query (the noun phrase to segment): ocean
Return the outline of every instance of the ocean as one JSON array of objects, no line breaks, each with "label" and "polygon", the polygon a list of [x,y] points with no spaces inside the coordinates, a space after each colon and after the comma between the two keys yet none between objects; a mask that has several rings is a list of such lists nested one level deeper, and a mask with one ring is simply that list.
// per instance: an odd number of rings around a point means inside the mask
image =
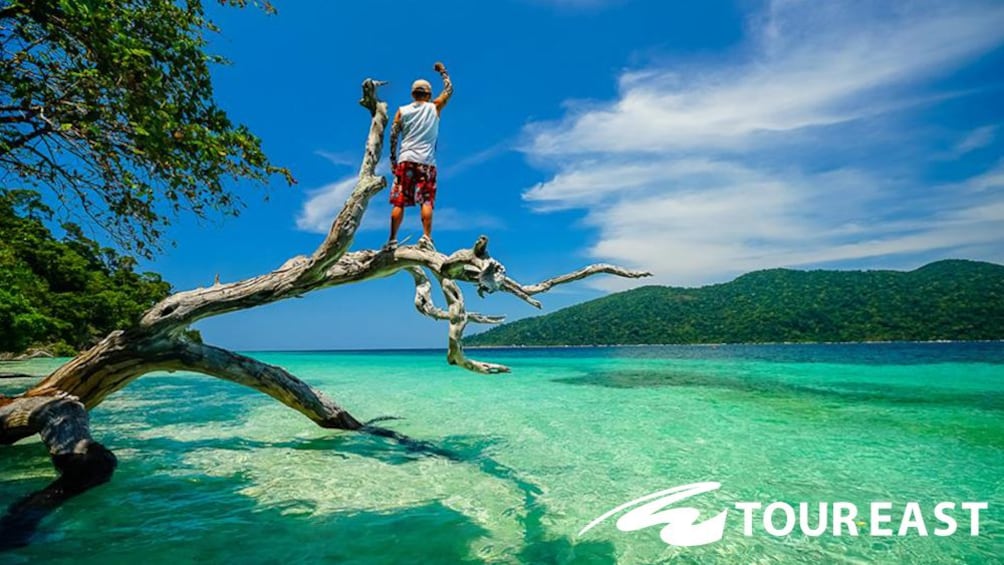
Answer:
[{"label": "ocean", "polygon": [[[116,453],[120,464],[111,482],[75,498],[44,520],[31,545],[0,554],[1,563],[178,563],[195,562],[302,563],[991,563],[1004,561],[1004,343],[956,343],[484,349],[468,351],[472,357],[510,364],[512,374],[483,376],[448,366],[443,351],[260,352],[253,357],[284,367],[325,392],[360,419],[396,417],[378,424],[408,435],[409,441],[320,429],[299,414],[254,391],[208,377],[177,373],[148,375],[108,399],[91,413],[93,436]],[[720,541],[692,547],[671,546],[659,538],[663,523],[622,532],[617,526],[626,509],[580,534],[584,527],[611,509],[658,491],[708,481],[720,486],[673,504],[698,509],[700,522],[728,510]],[[798,525],[787,535],[771,535],[755,512],[749,536],[736,501],[809,505],[811,526],[819,522],[819,503],[853,503],[859,535],[804,535]],[[35,439],[0,449],[0,501],[4,506],[50,481],[55,475],[43,446]],[[892,536],[872,536],[871,502],[890,501]],[[958,532],[936,536],[935,504],[954,501]],[[914,528],[896,536],[907,502],[918,503],[928,536]],[[964,501],[983,501],[978,536],[970,535],[970,515],[958,506]],[[41,360],[2,367],[44,373],[55,361]],[[12,394],[28,385],[24,380],[0,381],[0,393]],[[775,511],[771,525],[785,525],[786,513]]]}]

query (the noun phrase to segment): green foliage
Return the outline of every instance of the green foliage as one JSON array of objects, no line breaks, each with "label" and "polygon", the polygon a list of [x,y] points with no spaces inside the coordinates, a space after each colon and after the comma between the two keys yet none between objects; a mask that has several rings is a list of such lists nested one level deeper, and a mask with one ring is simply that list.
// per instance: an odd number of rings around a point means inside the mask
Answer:
[{"label": "green foliage", "polygon": [[8,191],[0,194],[0,351],[20,352],[33,345],[47,344],[57,354],[64,354],[90,345],[110,331],[135,324],[146,309],[169,294],[171,286],[154,273],[134,273],[135,260],[106,248],[85,237],[78,226],[64,223],[65,236],[58,241],[44,224],[52,214],[32,191]]},{"label": "green foliage", "polygon": [[972,261],[950,260],[933,263],[911,272],[877,271],[799,271],[780,269],[752,272],[727,283],[694,289],[651,286],[611,295],[539,317],[513,322],[466,339],[468,345],[553,345],[801,342],[929,340],[975,340],[1004,338],[1004,266]]},{"label": "green foliage", "polygon": [[[208,34],[219,30],[206,18],[201,0],[15,0],[0,2],[0,165],[26,188],[51,191],[68,210],[79,210],[81,217],[106,229],[118,244],[149,256],[169,218],[178,213],[237,215],[241,207],[240,198],[227,188],[231,180],[249,180],[264,185],[275,172],[294,182],[288,171],[270,164],[258,139],[244,125],[234,124],[214,101],[209,66],[226,61],[205,51]],[[247,0],[228,0],[224,4],[244,6]],[[260,4],[267,13],[275,11],[267,1]]]}]

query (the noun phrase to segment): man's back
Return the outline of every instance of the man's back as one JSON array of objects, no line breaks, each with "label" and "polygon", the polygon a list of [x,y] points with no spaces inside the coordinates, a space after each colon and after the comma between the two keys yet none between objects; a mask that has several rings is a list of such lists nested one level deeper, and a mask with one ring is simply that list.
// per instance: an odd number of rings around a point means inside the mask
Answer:
[{"label": "man's back", "polygon": [[439,125],[438,109],[434,103],[427,101],[416,101],[399,108],[402,129],[401,150],[398,160],[402,162],[412,162],[435,165],[435,156]]}]

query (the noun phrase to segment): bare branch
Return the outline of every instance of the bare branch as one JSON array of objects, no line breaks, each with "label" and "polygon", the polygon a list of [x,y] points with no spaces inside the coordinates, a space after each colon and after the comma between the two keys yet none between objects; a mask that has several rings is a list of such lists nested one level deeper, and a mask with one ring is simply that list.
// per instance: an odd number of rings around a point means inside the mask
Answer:
[{"label": "bare branch", "polygon": [[[231,381],[262,392],[303,414],[322,427],[355,430],[362,425],[346,411],[325,396],[285,370],[223,349],[182,339],[146,340],[125,332],[114,332],[95,347],[79,355],[20,397],[6,400],[15,406],[29,398],[53,398],[62,395],[71,395],[89,409],[94,407],[107,397],[143,375],[157,371],[191,371]],[[28,434],[38,431],[27,429]],[[5,420],[0,416],[0,425]]]},{"label": "bare branch", "polygon": [[610,274],[626,278],[640,278],[652,276],[650,272],[630,270],[607,264],[594,264],[570,273],[551,278],[533,285],[521,285],[511,279],[507,278],[506,283],[507,290],[517,290],[527,295],[532,295],[548,291],[554,286],[578,280],[598,274]]},{"label": "bare branch", "polygon": [[[415,305],[417,310],[422,314],[437,320],[450,320],[449,313],[435,306],[434,302],[431,296],[431,282],[422,269],[417,267],[407,267],[406,269],[412,276],[416,284]],[[471,312],[466,313],[468,322],[487,324],[499,324],[505,321],[505,316],[494,316]]]},{"label": "bare branch", "polygon": [[431,281],[419,267],[409,267],[406,269],[412,276],[415,283],[415,306],[419,313],[437,320],[449,320],[449,313],[435,306],[431,296]]},{"label": "bare branch", "polygon": [[450,364],[459,366],[472,371],[485,374],[506,373],[511,371],[509,367],[503,365],[473,360],[466,357],[463,350],[462,341],[463,332],[468,322],[463,297],[458,285],[453,280],[446,278],[439,278],[449,309],[449,323],[447,360]]},{"label": "bare branch", "polygon": [[474,312],[470,312],[467,314],[469,322],[492,325],[504,323],[505,319],[505,315],[486,315]]},{"label": "bare branch", "polygon": [[[391,253],[366,250],[346,253],[321,276],[304,276],[311,262],[306,257],[295,257],[271,273],[243,281],[180,293],[170,297],[147,313],[144,320],[153,319],[149,327],[157,327],[157,316],[172,321],[180,329],[198,317],[220,314],[227,311],[247,308],[293,296],[298,296],[317,289],[385,277],[404,269],[410,273],[416,284],[415,304],[419,312],[432,318],[450,321],[448,361],[477,372],[501,372],[505,367],[466,361],[462,348],[462,334],[468,322],[499,324],[504,318],[467,312],[462,294],[455,281],[464,281],[479,284],[479,290],[484,289],[481,275],[490,267],[501,268],[487,253],[487,238],[482,237],[474,248],[460,250],[448,256],[438,252],[413,246],[400,246]],[[598,274],[611,274],[630,277],[640,277],[648,274],[609,265],[594,265],[572,273],[553,278],[534,285],[524,286],[505,276],[501,289],[539,307],[540,303],[530,296],[562,284]],[[422,268],[429,270],[439,281],[447,299],[448,311],[436,307],[431,297],[431,283]]]},{"label": "bare branch", "polygon": [[197,372],[234,382],[262,392],[303,414],[322,427],[352,430],[358,430],[363,424],[320,392],[280,367],[266,364],[251,358],[221,348],[190,342],[179,342],[177,359],[172,363],[170,368]]},{"label": "bare branch", "polygon": [[386,178],[376,175],[375,169],[382,152],[384,130],[388,121],[387,104],[377,99],[377,88],[386,82],[367,79],[363,82],[363,96],[359,103],[369,109],[372,117],[371,124],[365,147],[363,161],[360,168],[359,180],[344,206],[334,221],[325,240],[313,254],[315,273],[323,272],[343,254],[350,246],[370,198],[386,186]]},{"label": "bare branch", "polygon": [[523,287],[511,279],[506,278],[503,284],[503,289],[507,292],[513,294],[534,307],[539,309],[542,307],[542,303],[533,298],[523,290]]}]

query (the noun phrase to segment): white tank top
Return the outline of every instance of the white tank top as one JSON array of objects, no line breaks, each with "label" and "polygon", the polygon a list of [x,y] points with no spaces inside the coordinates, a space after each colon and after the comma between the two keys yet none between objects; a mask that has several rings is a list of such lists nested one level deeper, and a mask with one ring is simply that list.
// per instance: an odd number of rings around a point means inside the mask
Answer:
[{"label": "white tank top", "polygon": [[400,107],[402,129],[401,150],[398,158],[399,162],[412,162],[435,165],[435,154],[438,136],[439,118],[435,103],[430,102],[416,102]]}]

